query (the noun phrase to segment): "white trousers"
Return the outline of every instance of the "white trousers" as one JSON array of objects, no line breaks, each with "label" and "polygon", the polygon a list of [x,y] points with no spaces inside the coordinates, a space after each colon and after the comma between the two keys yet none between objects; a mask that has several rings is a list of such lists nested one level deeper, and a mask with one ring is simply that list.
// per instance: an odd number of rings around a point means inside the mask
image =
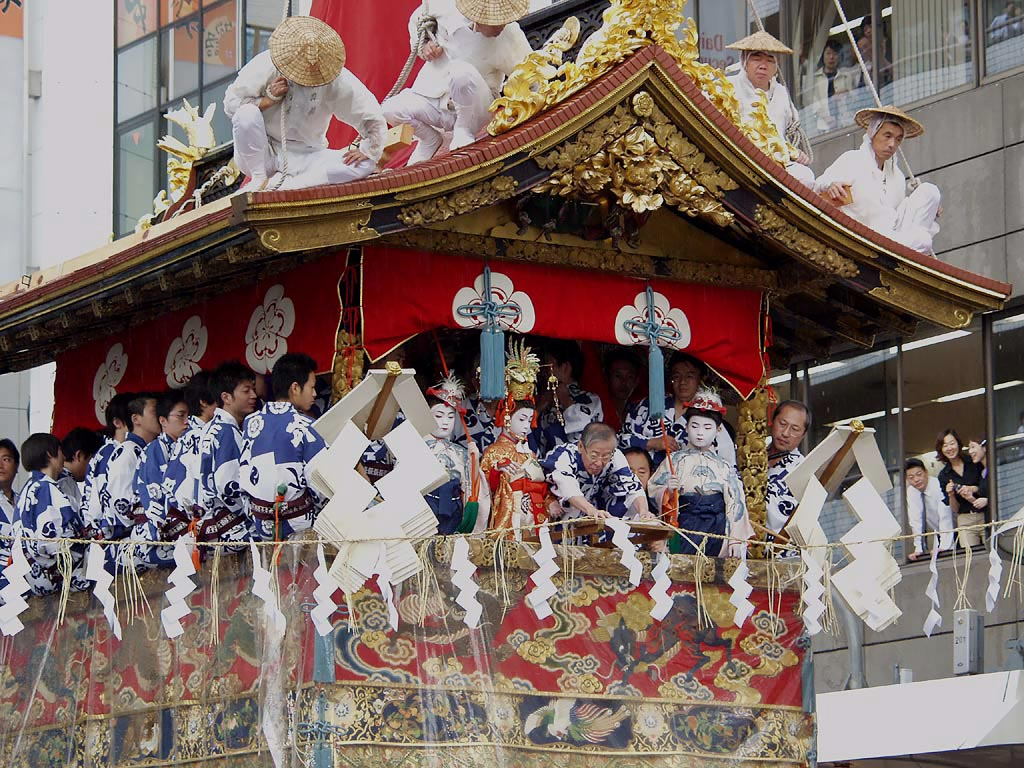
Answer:
[{"label": "white trousers", "polygon": [[927,253],[931,251],[933,237],[939,230],[936,218],[941,202],[941,193],[936,185],[927,182],[920,184],[914,192],[907,196],[897,209],[893,232],[884,234],[916,251]]},{"label": "white trousers", "polygon": [[452,132],[451,149],[456,149],[474,142],[477,133],[485,127],[490,117],[489,108],[492,98],[490,89],[476,68],[467,62],[453,61],[449,67],[448,95],[437,98],[426,97],[407,89],[384,101],[382,107],[386,119],[390,125],[411,124],[418,143],[409,160],[409,165],[431,158],[442,145],[445,132]]},{"label": "white trousers", "polygon": [[232,120],[235,162],[241,171],[252,179],[246,189],[257,192],[266,180],[284,170],[285,179],[275,189],[295,189],[328,184],[339,184],[363,178],[377,170],[376,164],[368,159],[352,165],[345,164],[344,159],[347,150],[335,150],[289,141],[282,157],[276,142],[272,145],[267,133],[263,113],[254,103],[240,106]]}]

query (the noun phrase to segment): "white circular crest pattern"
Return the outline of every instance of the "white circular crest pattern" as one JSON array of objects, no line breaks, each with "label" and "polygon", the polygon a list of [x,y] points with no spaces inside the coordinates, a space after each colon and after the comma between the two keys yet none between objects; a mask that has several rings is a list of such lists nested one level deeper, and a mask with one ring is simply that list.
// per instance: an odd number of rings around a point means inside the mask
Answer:
[{"label": "white circular crest pattern", "polygon": [[295,319],[294,303],[284,295],[284,285],[276,284],[268,289],[262,304],[256,307],[251,317],[245,334],[246,350],[246,360],[253,371],[261,374],[268,373],[276,361],[288,351],[287,339],[294,329]]},{"label": "white circular crest pattern", "polygon": [[[527,292],[515,290],[512,280],[501,272],[491,272],[491,291],[490,300],[498,304],[512,304],[518,311],[515,317],[499,317],[497,322],[503,330],[524,334],[532,331],[536,318],[533,302]],[[482,316],[462,317],[457,310],[461,306],[480,307],[486,302],[483,272],[474,281],[473,286],[463,286],[455,295],[452,306],[452,312],[455,322],[462,328],[480,328],[486,323]]]},{"label": "white circular crest pattern", "polygon": [[653,295],[654,301],[654,318],[649,318],[646,292],[641,292],[636,295],[633,304],[621,307],[615,318],[615,337],[618,344],[625,345],[649,345],[649,338],[627,330],[625,326],[627,322],[645,323],[652,320],[659,325],[674,329],[679,333],[679,340],[672,342],[662,342],[660,346],[682,350],[689,346],[691,339],[691,328],[686,314],[680,308],[672,308],[667,297],[655,291]]},{"label": "white circular crest pattern", "polygon": [[105,360],[98,368],[94,377],[92,393],[93,395],[96,418],[101,425],[106,423],[105,411],[112,398],[117,394],[116,388],[122,379],[127,368],[128,358],[121,343],[116,343],[109,349]]},{"label": "white circular crest pattern", "polygon": [[201,368],[199,362],[206,353],[208,341],[208,332],[199,315],[193,315],[187,319],[183,325],[181,335],[171,342],[165,359],[164,370],[168,387],[174,389],[182,388]]}]

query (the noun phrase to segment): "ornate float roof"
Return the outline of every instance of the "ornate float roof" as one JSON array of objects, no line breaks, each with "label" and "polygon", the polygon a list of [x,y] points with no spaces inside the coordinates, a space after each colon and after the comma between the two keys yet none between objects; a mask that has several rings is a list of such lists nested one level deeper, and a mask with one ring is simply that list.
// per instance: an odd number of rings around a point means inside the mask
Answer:
[{"label": "ornate float roof", "polygon": [[[620,0],[605,15],[605,53],[587,58],[589,41],[575,62],[560,63],[572,25],[513,75],[490,134],[467,147],[432,160],[351,183],[291,191],[248,193],[212,203],[0,290],[0,371],[18,370],[49,360],[65,349],[203,299],[346,246],[369,242],[500,260],[518,260],[701,283],[761,288],[769,297],[777,359],[826,356],[841,344],[871,345],[878,336],[911,335],[920,321],[957,329],[969,323],[975,312],[1001,308],[1012,287],[912,251],[854,221],[785,172],[769,155],[777,150],[750,125],[741,130],[727,115],[736,105],[709,66],[699,64],[693,28],[678,41],[665,37],[665,18],[635,17],[640,0]],[[601,239],[564,225],[566,201],[612,217]],[[627,30],[646,23],[661,31],[638,42]],[[515,87],[517,74],[521,82],[546,78],[540,90]]]}]

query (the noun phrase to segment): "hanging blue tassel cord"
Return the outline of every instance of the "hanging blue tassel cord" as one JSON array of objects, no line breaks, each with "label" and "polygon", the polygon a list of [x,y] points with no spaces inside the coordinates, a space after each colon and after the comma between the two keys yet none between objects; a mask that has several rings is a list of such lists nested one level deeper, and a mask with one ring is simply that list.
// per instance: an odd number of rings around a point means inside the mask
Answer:
[{"label": "hanging blue tassel cord", "polygon": [[480,343],[480,399],[485,400],[499,400],[505,397],[505,341],[504,334],[499,323],[499,319],[504,319],[510,324],[519,318],[520,309],[517,304],[496,302],[492,296],[490,267],[485,265],[483,273],[483,288],[482,301],[478,304],[461,305],[455,309],[459,317],[483,320]]},{"label": "hanging blue tassel cord", "polygon": [[649,399],[650,410],[649,415],[652,420],[658,420],[664,418],[666,397],[665,388],[665,371],[664,356],[660,346],[662,342],[671,345],[679,341],[682,337],[679,329],[659,323],[653,290],[648,283],[646,289],[647,315],[645,321],[629,320],[624,322],[623,327],[629,333],[649,341]]},{"label": "hanging blue tassel cord", "polygon": [[650,419],[660,419],[664,417],[665,409],[665,380],[664,357],[660,346],[654,341],[649,347],[649,391]]}]

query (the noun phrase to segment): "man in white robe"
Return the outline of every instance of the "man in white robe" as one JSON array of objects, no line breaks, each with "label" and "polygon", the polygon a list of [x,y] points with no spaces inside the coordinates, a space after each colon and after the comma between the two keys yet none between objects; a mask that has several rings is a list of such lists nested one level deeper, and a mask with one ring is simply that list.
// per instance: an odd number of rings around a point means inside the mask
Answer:
[{"label": "man in white robe", "polygon": [[735,94],[739,102],[741,121],[749,121],[754,104],[762,91],[767,95],[768,114],[777,131],[779,139],[789,148],[791,160],[785,166],[786,170],[806,186],[814,185],[814,174],[809,166],[810,158],[803,152],[791,146],[786,137],[794,135],[799,131],[799,114],[786,87],[777,79],[778,67],[776,56],[780,54],[793,54],[792,50],[768,33],[760,31],[726,47],[741,51],[740,70],[726,77],[734,86]]},{"label": "man in white robe", "polygon": [[896,160],[896,153],[903,140],[924,134],[924,126],[895,107],[860,109],[855,118],[858,125],[866,131],[860,148],[843,153],[816,181],[814,188],[845,213],[883,235],[921,253],[931,253],[933,236],[939,231],[937,219],[941,214],[941,193],[933,183],[922,183],[908,196],[906,179]]},{"label": "man in white robe", "polygon": [[[357,180],[375,172],[386,142],[387,125],[377,99],[356,76],[344,68],[345,49],[336,32],[321,20],[303,15],[285,19],[270,37],[269,50],[260,53],[241,69],[235,81],[228,87],[224,100],[224,112],[232,121],[235,161],[241,171],[252,179],[243,189],[254,192],[265,188],[292,189]],[[359,146],[343,150],[329,150],[326,135],[332,116],[354,127],[360,135]]]},{"label": "man in white robe", "polygon": [[416,49],[420,41],[420,25],[424,18],[436,18],[436,33],[418,48],[418,55],[425,61],[412,86],[384,101],[383,108],[389,124],[410,124],[418,143],[409,160],[410,164],[431,158],[443,144],[446,133],[451,132],[450,150],[474,143],[476,135],[488,123],[490,103],[500,94],[505,78],[533,50],[516,20],[529,12],[529,0],[508,0],[500,4],[489,0],[426,0],[413,14],[409,24],[411,48]]}]

